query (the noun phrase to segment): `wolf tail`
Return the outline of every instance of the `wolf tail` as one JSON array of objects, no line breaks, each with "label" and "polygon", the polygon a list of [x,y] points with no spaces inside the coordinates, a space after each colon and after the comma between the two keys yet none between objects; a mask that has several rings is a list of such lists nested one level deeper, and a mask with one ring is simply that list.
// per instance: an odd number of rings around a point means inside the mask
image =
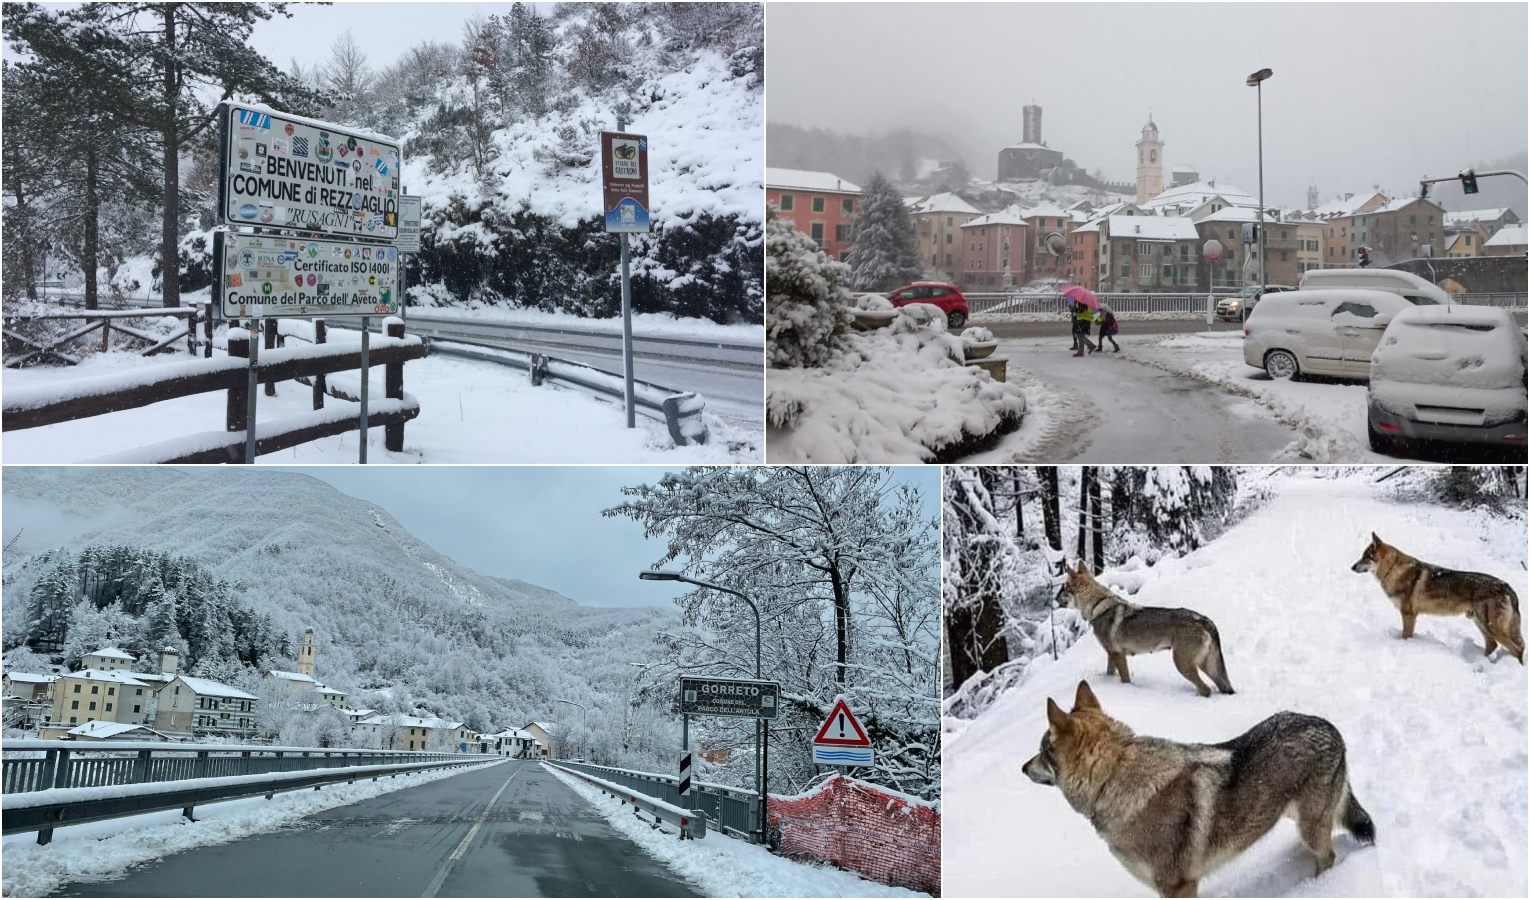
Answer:
[{"label": "wolf tail", "polygon": [[1231,695],[1235,693],[1227,674],[1219,633],[1214,623],[1208,618],[1204,620],[1211,639],[1211,651],[1207,656],[1205,670],[1222,693]]},{"label": "wolf tail", "polygon": [[1341,814],[1340,824],[1358,840],[1366,844],[1373,844],[1375,840],[1375,826],[1370,816],[1355,797],[1351,790],[1346,789],[1347,798]]}]

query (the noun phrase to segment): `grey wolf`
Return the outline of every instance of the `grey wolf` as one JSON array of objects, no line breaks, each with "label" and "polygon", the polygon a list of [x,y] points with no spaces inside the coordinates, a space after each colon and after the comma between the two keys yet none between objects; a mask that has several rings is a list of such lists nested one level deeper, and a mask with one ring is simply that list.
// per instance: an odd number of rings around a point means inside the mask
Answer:
[{"label": "grey wolf", "polygon": [[1200,696],[1209,698],[1211,691],[1197,673],[1204,671],[1222,693],[1233,694],[1234,690],[1229,681],[1216,626],[1209,618],[1187,609],[1136,606],[1117,596],[1093,578],[1081,561],[1076,570],[1069,571],[1058,596],[1059,603],[1075,608],[1086,618],[1108,657],[1107,675],[1118,674],[1123,684],[1130,681],[1127,656],[1171,649],[1176,669],[1193,685]]},{"label": "grey wolf", "polygon": [[1401,613],[1403,639],[1413,638],[1416,619],[1420,613],[1447,616],[1464,615],[1476,624],[1485,642],[1484,654],[1490,657],[1500,644],[1523,665],[1525,649],[1517,594],[1508,583],[1486,574],[1454,570],[1425,563],[1384,542],[1373,531],[1371,542],[1352,568],[1353,572],[1374,574],[1384,591]]},{"label": "grey wolf", "polygon": [[1282,816],[1295,819],[1303,844],[1315,855],[1317,875],[1334,865],[1333,830],[1342,827],[1363,843],[1375,842],[1375,826],[1348,784],[1345,744],[1337,728],[1324,719],[1291,712],[1276,713],[1235,738],[1219,744],[1186,744],[1135,734],[1128,726],[1105,713],[1086,681],[1079,684],[1072,711],[1066,714],[1050,697],[1047,701],[1048,729],[1041,741],[1040,752],[1021,769],[1035,783],[1058,786],[1072,809],[1088,818],[1113,855],[1137,878],[1167,897],[1195,897],[1201,879],[1267,834]]}]

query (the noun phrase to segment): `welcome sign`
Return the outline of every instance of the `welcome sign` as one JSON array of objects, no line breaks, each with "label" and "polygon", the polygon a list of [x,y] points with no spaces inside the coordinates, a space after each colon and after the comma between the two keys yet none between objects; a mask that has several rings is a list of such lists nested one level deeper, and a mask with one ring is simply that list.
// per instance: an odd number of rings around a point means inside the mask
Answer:
[{"label": "welcome sign", "polygon": [[224,102],[220,107],[220,172],[218,208],[220,224],[257,226],[389,242],[398,234],[401,149],[397,141],[262,108]]},{"label": "welcome sign", "polygon": [[603,209],[605,216],[605,230],[609,233],[644,233],[650,231],[648,184],[648,148],[646,136],[603,131],[600,136],[602,152]]}]

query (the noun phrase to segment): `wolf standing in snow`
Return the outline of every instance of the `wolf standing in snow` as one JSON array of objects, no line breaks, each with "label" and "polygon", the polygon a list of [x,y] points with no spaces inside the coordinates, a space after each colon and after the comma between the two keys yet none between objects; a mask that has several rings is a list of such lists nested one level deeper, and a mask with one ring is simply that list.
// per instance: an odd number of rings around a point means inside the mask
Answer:
[{"label": "wolf standing in snow", "polygon": [[1315,856],[1318,875],[1334,864],[1333,830],[1341,826],[1365,844],[1375,842],[1374,823],[1349,788],[1344,742],[1338,730],[1325,719],[1289,712],[1276,713],[1235,738],[1219,744],[1185,744],[1135,734],[1127,725],[1106,715],[1086,681],[1079,683],[1072,713],[1065,713],[1050,697],[1047,702],[1048,728],[1037,755],[1025,763],[1022,770],[1034,783],[1059,786],[1068,804],[1090,821],[1111,852],[1132,875],[1167,897],[1196,897],[1199,880],[1255,843],[1284,816],[1295,818],[1302,841]]},{"label": "wolf standing in snow", "polygon": [[1209,618],[1187,609],[1136,606],[1115,595],[1093,578],[1081,560],[1076,570],[1069,572],[1057,598],[1061,604],[1075,608],[1085,617],[1108,656],[1106,675],[1118,674],[1122,683],[1130,683],[1127,656],[1171,649],[1175,667],[1193,685],[1200,696],[1209,697],[1212,691],[1200,678],[1199,671],[1204,671],[1224,695],[1235,693],[1228,678],[1217,628]]},{"label": "wolf standing in snow", "polygon": [[1500,644],[1523,665],[1525,649],[1517,594],[1508,583],[1486,574],[1453,570],[1425,563],[1384,542],[1373,531],[1371,542],[1351,569],[1356,573],[1372,572],[1402,615],[1402,638],[1413,638],[1416,619],[1420,613],[1451,616],[1464,615],[1476,624],[1485,642],[1485,655],[1491,656]]}]

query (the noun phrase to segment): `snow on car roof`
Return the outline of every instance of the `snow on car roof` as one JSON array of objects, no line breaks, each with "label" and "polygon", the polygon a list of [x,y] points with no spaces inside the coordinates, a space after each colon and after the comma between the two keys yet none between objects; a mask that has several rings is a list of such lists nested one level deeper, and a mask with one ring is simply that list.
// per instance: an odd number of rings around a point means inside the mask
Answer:
[{"label": "snow on car roof", "polygon": [[834,192],[861,193],[861,187],[832,173],[816,171],[784,168],[766,167],[765,172],[765,185],[770,188],[789,188],[815,191]]},{"label": "snow on car roof", "polygon": [[1422,325],[1446,324],[1482,327],[1498,327],[1506,325],[1516,328],[1514,319],[1505,308],[1456,304],[1447,306],[1443,305],[1411,306],[1398,314],[1393,321]]}]

